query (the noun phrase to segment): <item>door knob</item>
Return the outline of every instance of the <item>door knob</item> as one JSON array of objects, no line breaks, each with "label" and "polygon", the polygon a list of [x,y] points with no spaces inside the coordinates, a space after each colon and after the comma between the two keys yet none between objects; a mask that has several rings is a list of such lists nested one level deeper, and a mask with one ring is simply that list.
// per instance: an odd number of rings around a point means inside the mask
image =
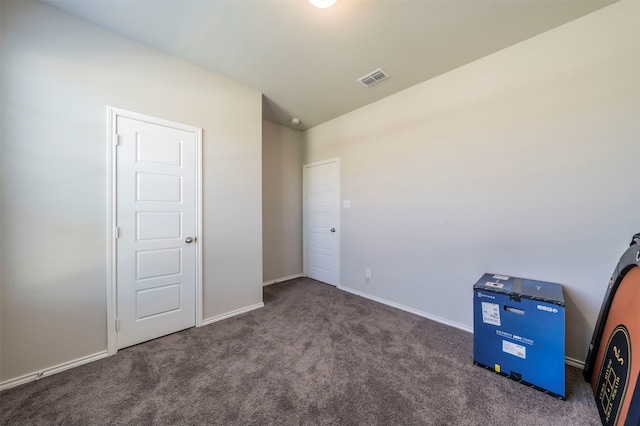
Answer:
[{"label": "door knob", "polygon": [[333,234],[334,232],[335,234],[336,230],[335,228],[331,228],[330,230]]},{"label": "door knob", "polygon": [[189,244],[193,242],[194,240],[195,242],[195,238],[191,237],[186,237],[185,239],[185,243]]}]

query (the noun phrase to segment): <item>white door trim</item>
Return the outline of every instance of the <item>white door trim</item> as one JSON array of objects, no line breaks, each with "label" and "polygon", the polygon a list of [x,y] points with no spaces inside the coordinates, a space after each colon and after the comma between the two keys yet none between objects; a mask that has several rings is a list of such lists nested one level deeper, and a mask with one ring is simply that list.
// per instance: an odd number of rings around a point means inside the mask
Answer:
[{"label": "white door trim", "polygon": [[303,273],[305,277],[308,276],[307,229],[307,195],[307,172],[309,168],[330,163],[336,163],[337,168],[336,197],[336,215],[338,234],[337,236],[338,240],[336,250],[337,269],[336,274],[336,287],[340,287],[341,283],[340,263],[341,231],[340,216],[341,218],[341,202],[340,204],[341,194],[340,161],[339,157],[329,159],[315,162],[303,165]]},{"label": "white door trim", "polygon": [[202,129],[195,127],[110,106],[107,107],[107,239],[107,351],[110,356],[117,352],[117,341],[116,320],[117,316],[116,247],[115,241],[116,237],[116,177],[116,149],[118,141],[116,125],[118,117],[128,118],[194,133],[196,141],[196,233],[199,243],[195,245],[196,255],[196,269],[195,273],[196,283],[195,310],[196,314],[195,323],[197,328],[203,324],[202,301],[202,231]]}]

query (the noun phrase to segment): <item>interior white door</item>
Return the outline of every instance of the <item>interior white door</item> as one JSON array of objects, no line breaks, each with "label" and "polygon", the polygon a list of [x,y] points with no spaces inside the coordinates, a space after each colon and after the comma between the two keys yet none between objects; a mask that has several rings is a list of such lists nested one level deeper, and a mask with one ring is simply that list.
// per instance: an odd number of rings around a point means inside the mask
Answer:
[{"label": "interior white door", "polygon": [[118,348],[126,347],[194,326],[196,319],[196,190],[196,137],[194,133],[174,128],[118,116],[116,124],[118,143],[116,150],[116,223],[118,235],[116,240],[117,332]]},{"label": "interior white door", "polygon": [[305,275],[309,277],[328,284],[339,285],[339,228],[338,224],[339,180],[338,159],[330,161],[305,165],[303,173],[304,185],[304,245]]}]

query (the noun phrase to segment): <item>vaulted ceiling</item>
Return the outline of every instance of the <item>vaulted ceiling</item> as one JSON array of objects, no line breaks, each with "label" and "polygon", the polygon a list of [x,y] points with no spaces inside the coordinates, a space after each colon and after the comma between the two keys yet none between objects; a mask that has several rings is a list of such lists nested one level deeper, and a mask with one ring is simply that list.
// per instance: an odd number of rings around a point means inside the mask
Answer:
[{"label": "vaulted ceiling", "polygon": [[[47,4],[80,18],[249,86],[263,93],[263,115],[265,119],[301,130],[314,126],[561,25],[612,3],[608,0],[380,0],[339,0],[329,9],[318,9],[305,0],[74,0],[44,0]],[[391,77],[368,88],[356,80],[380,67]],[[291,123],[293,116],[302,120],[298,126]]]}]

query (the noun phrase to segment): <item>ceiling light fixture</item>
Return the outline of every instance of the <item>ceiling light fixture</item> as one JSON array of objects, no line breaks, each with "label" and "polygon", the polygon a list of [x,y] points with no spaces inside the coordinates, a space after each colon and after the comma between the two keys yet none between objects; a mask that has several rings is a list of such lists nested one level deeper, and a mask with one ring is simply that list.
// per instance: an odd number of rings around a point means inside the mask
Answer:
[{"label": "ceiling light fixture", "polygon": [[299,118],[295,117],[291,119],[291,123],[294,125],[298,125],[301,124],[301,120]]},{"label": "ceiling light fixture", "polygon": [[327,8],[331,6],[336,3],[336,0],[309,0],[310,3],[316,7],[321,8]]}]

